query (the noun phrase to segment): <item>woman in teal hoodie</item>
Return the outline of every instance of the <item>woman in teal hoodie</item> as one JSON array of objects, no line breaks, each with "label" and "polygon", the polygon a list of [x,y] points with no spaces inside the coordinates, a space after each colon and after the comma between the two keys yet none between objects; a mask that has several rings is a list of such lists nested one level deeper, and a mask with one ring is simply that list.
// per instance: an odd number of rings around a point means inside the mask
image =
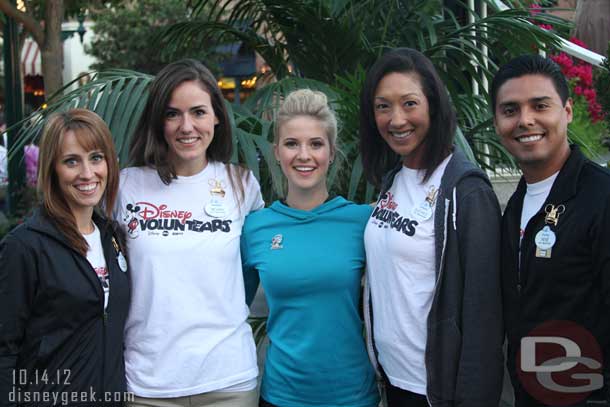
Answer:
[{"label": "woman in teal hoodie", "polygon": [[335,155],[337,127],[335,116],[328,106],[326,96],[322,93],[304,89],[293,92],[284,101],[278,113],[276,124],[274,152],[289,185],[286,198],[248,216],[243,229],[241,247],[248,304],[252,300],[260,277],[270,310],[267,327],[270,340],[261,389],[261,406],[288,407],[325,406],[375,407],[379,401],[374,371],[368,359],[362,334],[363,326],[358,312],[362,272],[365,264],[363,231],[372,209],[366,205],[357,205],[340,197],[329,197],[326,181],[328,169]]}]

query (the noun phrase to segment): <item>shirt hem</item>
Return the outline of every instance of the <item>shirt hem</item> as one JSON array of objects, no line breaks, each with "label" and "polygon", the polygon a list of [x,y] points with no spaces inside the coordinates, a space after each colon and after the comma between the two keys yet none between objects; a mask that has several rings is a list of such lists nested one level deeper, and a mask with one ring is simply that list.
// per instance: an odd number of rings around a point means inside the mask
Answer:
[{"label": "shirt hem", "polygon": [[287,400],[271,396],[264,394],[261,391],[261,396],[265,401],[274,405],[285,407],[347,407],[345,406],[354,407],[377,407],[379,404],[379,397],[373,398],[367,401],[359,401],[356,403],[352,401],[345,401],[344,403],[336,404],[338,403],[318,402],[319,403],[310,402],[308,403],[300,401],[287,401]]},{"label": "shirt hem", "polygon": [[185,389],[174,389],[170,390],[166,389],[160,390],[152,390],[148,388],[135,386],[128,384],[127,386],[128,392],[132,393],[139,397],[158,398],[170,398],[190,396],[221,390],[230,386],[236,385],[252,379],[258,377],[258,368],[256,367],[229,378]]},{"label": "shirt hem", "polygon": [[400,389],[426,396],[426,385],[423,386],[415,384],[387,375],[389,381],[392,386],[400,388]]}]

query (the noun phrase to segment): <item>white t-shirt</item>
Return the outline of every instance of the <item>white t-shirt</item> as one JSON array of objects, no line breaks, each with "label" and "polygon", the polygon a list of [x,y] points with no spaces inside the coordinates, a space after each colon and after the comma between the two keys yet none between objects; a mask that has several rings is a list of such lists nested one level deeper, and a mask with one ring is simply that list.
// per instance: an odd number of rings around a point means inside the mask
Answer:
[{"label": "white t-shirt", "polygon": [[88,244],[89,248],[87,252],[87,259],[96,273],[101,284],[104,294],[104,310],[107,309],[109,293],[110,289],[109,285],[110,285],[109,275],[101,241],[101,236],[98,227],[94,224],[94,230],[91,234],[83,235]]},{"label": "white t-shirt", "polygon": [[522,239],[527,224],[532,217],[539,211],[546,200],[555,181],[559,173],[558,171],[556,173],[545,179],[536,183],[531,184],[527,184],[526,193],[524,197],[520,223],[520,239]]},{"label": "white t-shirt", "polygon": [[[393,386],[420,394],[426,394],[426,384],[425,353],[427,337],[427,319],[433,299],[435,284],[435,259],[434,214],[437,194],[430,203],[425,199],[439,188],[441,179],[451,155],[436,168],[429,180],[422,184],[425,171],[403,167],[398,173],[388,193],[380,198],[365,228],[365,243],[368,279],[370,284],[374,314],[374,336],[379,355],[379,361]],[[414,210],[423,206],[427,209],[416,214]]]},{"label": "white t-shirt", "polygon": [[[132,284],[132,302],[126,326],[125,361],[128,390],[141,397],[178,397],[219,390],[250,381],[254,389],[258,373],[255,347],[250,326],[246,321],[248,310],[246,306],[239,245],[244,217],[251,211],[264,207],[257,179],[250,173],[244,185],[244,199],[240,206],[236,201],[224,163],[210,162],[203,171],[191,177],[179,177],[167,185],[163,184],[156,171],[147,167],[122,169],[118,201],[114,216],[126,229]],[[210,193],[216,185],[219,181],[225,197]]]}]

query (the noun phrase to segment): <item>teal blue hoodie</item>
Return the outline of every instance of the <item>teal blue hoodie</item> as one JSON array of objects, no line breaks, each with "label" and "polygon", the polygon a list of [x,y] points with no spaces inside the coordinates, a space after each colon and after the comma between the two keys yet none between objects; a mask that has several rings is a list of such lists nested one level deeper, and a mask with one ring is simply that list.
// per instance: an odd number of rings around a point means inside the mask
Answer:
[{"label": "teal blue hoodie", "polygon": [[270,403],[284,407],[327,406],[376,407],[379,399],[375,381],[375,374],[367,355],[363,335],[363,324],[358,311],[361,291],[361,278],[365,263],[363,236],[365,226],[372,209],[367,205],[357,205],[339,196],[309,211],[291,208],[276,200],[270,207],[251,214],[245,220],[241,245],[248,304],[252,299],[260,278],[265,292],[269,310],[267,329],[270,340],[261,390],[261,397]]}]

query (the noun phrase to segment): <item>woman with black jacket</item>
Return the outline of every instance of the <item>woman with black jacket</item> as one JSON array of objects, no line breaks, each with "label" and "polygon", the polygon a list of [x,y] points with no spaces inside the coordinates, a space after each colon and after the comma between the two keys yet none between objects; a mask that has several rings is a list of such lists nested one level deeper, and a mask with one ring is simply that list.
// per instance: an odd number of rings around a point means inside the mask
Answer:
[{"label": "woman with black jacket", "polygon": [[[94,113],[81,108],[51,116],[44,130],[40,150],[38,185],[42,203],[31,218],[11,232],[0,244],[0,406],[116,406],[123,405],[126,390],[123,355],[123,332],[130,294],[127,264],[119,229],[108,219],[117,194],[119,168],[111,136],[106,124]],[[105,209],[102,213],[97,207],[101,200]]]}]

